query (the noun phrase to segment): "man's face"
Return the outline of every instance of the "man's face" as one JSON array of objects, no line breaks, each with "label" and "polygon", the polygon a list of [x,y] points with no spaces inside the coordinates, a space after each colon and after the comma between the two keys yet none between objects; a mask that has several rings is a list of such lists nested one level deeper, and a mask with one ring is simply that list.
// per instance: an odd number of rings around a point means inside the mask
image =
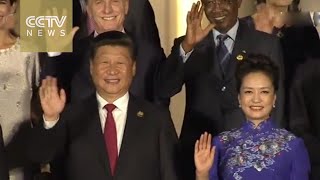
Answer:
[{"label": "man's face", "polygon": [[235,24],[237,20],[238,16],[238,8],[240,7],[242,0],[202,0],[203,6],[204,4],[205,12],[206,16],[210,22],[216,25],[215,28],[217,30],[221,33],[225,33],[229,31]]},{"label": "man's face", "polygon": [[95,25],[95,30],[99,33],[101,33],[114,30],[118,31],[122,31],[125,18],[126,15],[128,11],[128,0],[88,0],[87,11],[89,16],[93,21],[94,27]]},{"label": "man's face", "polygon": [[132,59],[129,52],[128,48],[120,46],[111,46],[107,45],[99,47],[94,58],[91,62],[90,69],[92,78],[95,85],[97,91],[103,98],[108,99],[117,99],[123,96],[128,91],[135,73],[135,63]]}]

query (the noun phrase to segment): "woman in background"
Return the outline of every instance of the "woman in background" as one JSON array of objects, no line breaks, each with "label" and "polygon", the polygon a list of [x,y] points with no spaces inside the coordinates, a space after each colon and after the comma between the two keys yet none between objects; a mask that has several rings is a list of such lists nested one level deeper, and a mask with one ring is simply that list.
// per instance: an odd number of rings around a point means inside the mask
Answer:
[{"label": "woman in background", "polygon": [[[285,104],[289,104],[289,94],[293,79],[299,66],[307,61],[307,59],[320,58],[320,41],[319,36],[309,13],[301,13],[299,6],[300,0],[257,0],[257,12],[250,16],[244,18],[247,22],[249,26],[257,30],[272,34],[279,37],[283,52],[283,58],[285,73],[284,77],[285,97]],[[288,108],[290,106],[285,106],[285,114],[289,114],[290,112]]]},{"label": "woman in background", "polygon": [[0,104],[0,123],[2,127],[4,144],[6,149],[6,157],[9,169],[10,180],[25,180],[24,167],[27,162],[23,151],[26,145],[24,139],[26,136],[27,129],[21,130],[22,127],[31,128],[30,117],[30,107],[33,91],[38,84],[39,68],[38,57],[37,53],[33,53],[21,52],[20,45],[20,39],[14,32],[16,19],[15,14],[17,4],[17,0],[1,0],[0,3]]},{"label": "woman in background", "polygon": [[211,137],[206,133],[200,137],[195,146],[195,159],[197,180],[257,180],[308,180],[308,176],[310,169],[309,158],[304,144],[302,139],[298,138],[291,133],[284,129],[280,129],[275,127],[270,118],[271,111],[274,107],[276,99],[276,93],[279,81],[279,70],[275,65],[268,57],[260,55],[250,55],[239,62],[236,73],[238,96],[240,107],[248,120],[241,128],[223,132],[218,136],[214,138],[213,143],[214,149],[211,145]]}]

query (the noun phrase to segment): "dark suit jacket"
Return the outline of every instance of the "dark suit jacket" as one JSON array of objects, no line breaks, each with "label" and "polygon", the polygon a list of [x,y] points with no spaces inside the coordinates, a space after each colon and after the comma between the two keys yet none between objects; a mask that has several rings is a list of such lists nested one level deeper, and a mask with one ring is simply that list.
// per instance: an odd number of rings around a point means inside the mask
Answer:
[{"label": "dark suit jacket", "polygon": [[2,132],[1,124],[0,126],[0,179],[3,180],[8,180],[9,178],[8,171],[8,167],[6,163],[5,151],[3,139]]},{"label": "dark suit jacket", "polygon": [[[171,97],[180,91],[184,83],[186,87],[186,105],[184,119],[180,139],[182,146],[182,150],[185,155],[184,160],[188,158],[188,162],[182,164],[193,167],[189,164],[193,164],[193,149],[195,141],[200,137],[201,133],[207,131],[214,135],[214,136],[223,131],[238,127],[246,120],[238,104],[235,79],[234,75],[237,62],[236,56],[244,50],[248,53],[262,53],[270,56],[282,69],[282,58],[280,44],[276,38],[264,33],[258,32],[248,28],[246,24],[240,21],[230,62],[228,72],[225,79],[222,78],[218,62],[215,57],[215,45],[213,37],[213,33],[209,33],[207,37],[195,47],[189,59],[184,64],[179,52],[180,45],[184,37],[176,39],[171,53],[166,61],[162,65],[160,72],[159,85],[159,93],[161,97]],[[280,84],[277,106],[280,113],[277,117],[281,116],[282,104],[281,100],[282,96],[282,88]],[[188,168],[187,172],[194,172],[194,169]],[[279,117],[277,121],[281,121]]]},{"label": "dark suit jacket", "polygon": [[[57,157],[62,157],[65,163],[67,179],[72,180],[109,180],[113,179],[122,180],[177,180],[175,161],[175,151],[177,140],[175,130],[168,111],[162,110],[151,104],[131,96],[129,100],[126,124],[114,179],[111,175],[107,153],[105,146],[104,139],[101,127],[96,96],[92,95],[87,99],[77,104],[70,105],[62,114],[58,123],[51,130],[46,130],[41,126],[34,128],[31,135],[29,152],[31,159],[37,162],[48,162]],[[136,113],[143,112],[142,118]]]},{"label": "dark suit jacket", "polygon": [[150,0],[130,0],[129,3],[129,10],[125,20],[125,25],[124,25],[127,31],[131,32],[134,36],[137,36],[153,43],[160,45],[160,41],[159,34],[155,19],[155,15],[152,7],[149,1]]},{"label": "dark suit jacket", "polygon": [[290,99],[290,129],[298,136],[303,138],[308,150],[311,163],[311,179],[316,180],[320,179],[320,116],[320,83],[320,59],[316,59],[314,60],[310,60],[306,62],[298,68],[296,75],[294,77],[291,90]]}]

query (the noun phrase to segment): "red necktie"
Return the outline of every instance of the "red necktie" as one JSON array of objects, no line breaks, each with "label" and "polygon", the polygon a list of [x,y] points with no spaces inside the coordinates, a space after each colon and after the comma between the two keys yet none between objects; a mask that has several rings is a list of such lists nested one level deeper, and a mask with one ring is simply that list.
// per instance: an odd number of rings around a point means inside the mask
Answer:
[{"label": "red necktie", "polygon": [[114,175],[116,165],[118,157],[117,140],[117,135],[115,121],[112,112],[116,107],[114,104],[108,104],[104,107],[107,111],[107,116],[105,124],[104,133],[105,142],[109,159],[109,162],[111,170],[112,175]]}]

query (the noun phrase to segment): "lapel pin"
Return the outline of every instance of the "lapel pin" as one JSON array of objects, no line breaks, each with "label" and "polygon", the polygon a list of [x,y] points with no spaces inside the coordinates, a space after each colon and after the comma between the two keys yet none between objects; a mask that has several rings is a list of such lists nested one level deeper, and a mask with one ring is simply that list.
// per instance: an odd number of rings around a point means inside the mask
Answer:
[{"label": "lapel pin", "polygon": [[280,30],[277,34],[278,37],[281,38],[283,37],[283,34]]},{"label": "lapel pin", "polygon": [[141,118],[142,117],[144,116],[144,112],[140,111],[138,111],[137,114],[137,116]]},{"label": "lapel pin", "polygon": [[242,61],[244,59],[243,55],[239,54],[236,58],[238,61]]}]

